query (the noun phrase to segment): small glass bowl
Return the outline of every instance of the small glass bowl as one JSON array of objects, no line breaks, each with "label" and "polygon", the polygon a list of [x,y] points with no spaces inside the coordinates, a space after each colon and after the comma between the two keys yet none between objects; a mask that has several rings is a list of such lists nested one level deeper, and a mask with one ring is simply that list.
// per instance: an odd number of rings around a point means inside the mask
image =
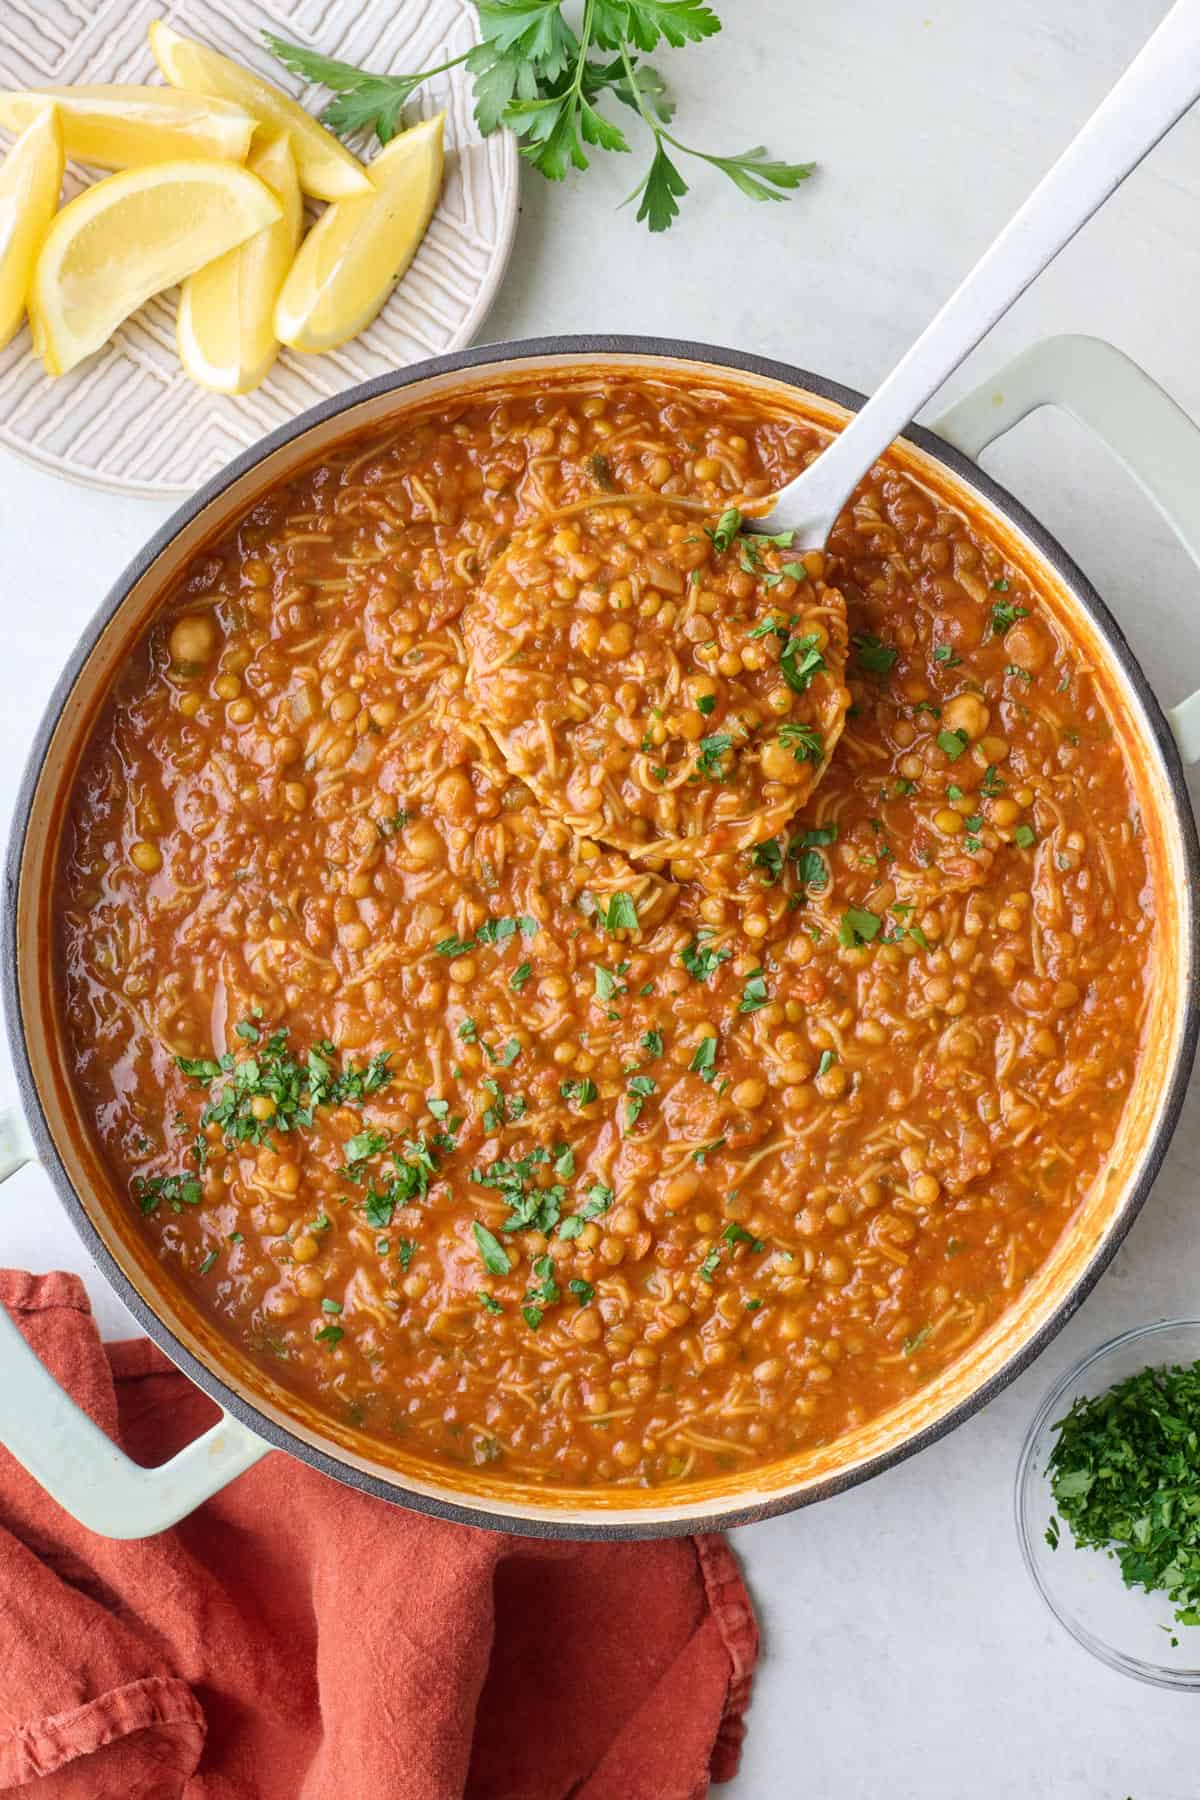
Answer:
[{"label": "small glass bowl", "polygon": [[1124,1586],[1117,1561],[1102,1550],[1076,1547],[1068,1524],[1061,1519],[1059,1548],[1051,1550],[1044,1535],[1056,1508],[1046,1470],[1057,1436],[1054,1427],[1077,1398],[1092,1398],[1148,1366],[1188,1365],[1200,1360],[1200,1320],[1174,1320],[1130,1329],[1096,1349],[1058,1381],[1039,1409],[1026,1436],[1018,1464],[1015,1491],[1016,1524],[1023,1557],[1035,1585],[1058,1621],[1087,1649],[1111,1668],[1156,1685],[1178,1689],[1200,1689],[1200,1627],[1178,1626],[1167,1595]]}]

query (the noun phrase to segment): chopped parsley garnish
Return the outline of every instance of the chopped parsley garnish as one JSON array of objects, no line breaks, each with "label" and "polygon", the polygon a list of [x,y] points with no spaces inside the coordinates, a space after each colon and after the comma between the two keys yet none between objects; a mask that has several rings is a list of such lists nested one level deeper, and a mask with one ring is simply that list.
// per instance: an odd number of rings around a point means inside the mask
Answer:
[{"label": "chopped parsley garnish", "polygon": [[706,981],[723,962],[730,959],[732,952],[727,948],[714,948],[705,941],[711,934],[702,931],[681,952],[680,961],[687,972],[697,981]]},{"label": "chopped parsley garnish", "polygon": [[933,652],[933,660],[947,669],[959,666],[962,660],[949,645],[938,645]]},{"label": "chopped parsley garnish", "polygon": [[409,822],[409,814],[403,807],[390,817],[380,817],[375,820],[376,831],[382,840],[387,840],[399,834]]},{"label": "chopped parsley garnish", "polygon": [[857,663],[865,672],[881,678],[889,674],[897,659],[899,653],[896,648],[885,643],[875,634],[857,634],[851,640],[855,650]]},{"label": "chopped parsley garnish", "polygon": [[[321,1105],[359,1104],[391,1083],[390,1052],[379,1053],[363,1066],[348,1062],[339,1072],[335,1067],[339,1052],[325,1039],[312,1046],[301,1063],[287,1047],[288,1030],[280,1026],[263,1043],[261,1030],[250,1020],[242,1020],[235,1028],[236,1035],[252,1049],[238,1058],[228,1052],[219,1059],[176,1057],[180,1071],[211,1090],[200,1119],[201,1132],[209,1123],[219,1124],[226,1145],[242,1143],[269,1144],[274,1135],[312,1126],[315,1109]],[[254,1104],[265,1099],[273,1103],[268,1116],[259,1117]]]},{"label": "chopped parsley garnish", "polygon": [[837,1061],[837,1056],[833,1051],[826,1049],[821,1053],[816,1072],[818,1078],[827,1073]]},{"label": "chopped parsley garnish", "polygon": [[698,1271],[699,1278],[711,1283],[722,1261],[726,1247],[731,1249],[740,1244],[746,1244],[752,1253],[761,1253],[766,1247],[764,1240],[755,1238],[742,1227],[735,1223],[730,1223],[725,1227],[717,1244],[710,1249],[703,1260]]},{"label": "chopped parsley garnish", "polygon": [[477,1290],[477,1297],[486,1312],[492,1315],[499,1315],[503,1313],[503,1307],[492,1295],[483,1290]]},{"label": "chopped parsley garnish", "polygon": [[709,779],[724,779],[723,758],[733,748],[734,739],[729,733],[717,733],[701,738],[696,764],[697,772]]},{"label": "chopped parsley garnish", "polygon": [[914,1354],[921,1349],[930,1336],[931,1327],[926,1325],[912,1336],[905,1340],[902,1346],[903,1353],[906,1357]]},{"label": "chopped parsley garnish", "polygon": [[478,1221],[473,1221],[472,1231],[481,1260],[488,1273],[499,1276],[507,1275],[512,1269],[508,1253],[489,1229]]},{"label": "chopped parsley garnish", "polygon": [[463,939],[455,935],[439,941],[434,947],[436,954],[455,959],[480,945],[505,943],[519,934],[531,938],[537,935],[540,928],[537,920],[526,914],[516,917],[492,917],[482,923],[472,938]]},{"label": "chopped parsley garnish", "polygon": [[363,1200],[364,1217],[369,1225],[377,1229],[389,1227],[396,1208],[424,1198],[427,1192],[430,1178],[438,1173],[437,1160],[423,1137],[404,1143],[405,1156],[394,1151],[392,1155],[393,1172],[385,1182],[370,1182]]},{"label": "chopped parsley garnish", "polygon": [[767,1005],[770,997],[767,989],[764,970],[760,967],[751,972],[747,977],[738,1011],[742,1013],[752,1013]]},{"label": "chopped parsley garnish", "polygon": [[660,1033],[656,1030],[650,1030],[643,1034],[640,1040],[641,1047],[646,1051],[647,1055],[653,1058],[662,1056],[664,1048],[664,1042]]},{"label": "chopped parsley garnish", "polygon": [[792,751],[795,760],[799,763],[807,761],[820,762],[824,752],[823,739],[820,731],[809,725],[797,722],[785,722],[779,729],[779,742],[784,748]]},{"label": "chopped parsley garnish", "polygon": [[198,1274],[202,1276],[207,1274],[215,1265],[218,1259],[219,1253],[217,1250],[212,1250],[205,1257],[199,1266],[198,1270]]},{"label": "chopped parsley garnish", "polygon": [[640,1116],[646,1099],[656,1091],[657,1085],[656,1081],[644,1075],[633,1075],[629,1082],[626,1104],[626,1124],[631,1127]]},{"label": "chopped parsley garnish", "polygon": [[1003,791],[1006,785],[999,776],[995,765],[988,765],[985,772],[984,778],[980,786],[980,792],[987,797],[994,797]]},{"label": "chopped parsley garnish", "polygon": [[848,947],[867,944],[873,941],[880,932],[882,921],[877,915],[866,909],[851,907],[843,914],[839,929],[839,939],[843,946]]},{"label": "chopped parsley garnish", "polygon": [[531,975],[531,964],[523,961],[509,977],[509,986],[515,992],[519,993]]},{"label": "chopped parsley garnish", "polygon": [[799,694],[807,691],[816,675],[825,669],[826,665],[818,647],[819,640],[814,633],[801,636],[787,636],[780,653],[779,666],[786,684]]},{"label": "chopped parsley garnish", "polygon": [[1076,1546],[1103,1550],[1116,1559],[1126,1586],[1166,1593],[1180,1625],[1200,1625],[1200,1364],[1194,1364],[1144,1368],[1097,1396],[1076,1398],[1067,1414],[1056,1423],[1057,1437],[1046,1468],[1057,1512],[1071,1529]]},{"label": "chopped parsley garnish", "polygon": [[560,1084],[560,1097],[581,1107],[591,1104],[598,1098],[598,1089],[589,1076],[565,1081]]},{"label": "chopped parsley garnish", "polygon": [[1015,663],[1005,664],[1005,674],[1012,677],[1019,679],[1028,684],[1032,683],[1033,677],[1030,671]]},{"label": "chopped parsley garnish", "polygon": [[777,838],[771,838],[753,847],[750,857],[752,867],[765,870],[769,884],[773,884],[780,878],[783,868],[784,852]]},{"label": "chopped parsley garnish", "polygon": [[331,1349],[341,1342],[345,1334],[343,1328],[331,1323],[324,1326],[314,1334],[315,1341],[324,1343]]},{"label": "chopped parsley garnish", "polygon": [[809,829],[792,839],[788,847],[788,859],[794,863],[796,878],[801,887],[813,893],[821,892],[829,885],[829,871],[824,858],[816,853],[836,840],[837,826],[833,826]]},{"label": "chopped parsley garnish", "polygon": [[198,1206],[203,1198],[203,1185],[197,1177],[173,1173],[172,1175],[150,1177],[134,1176],[131,1183],[133,1196],[143,1214],[150,1216],[162,1202],[175,1212],[180,1213],[184,1205]]},{"label": "chopped parsley garnish", "polygon": [[622,930],[637,930],[639,921],[636,903],[629,893],[619,891],[611,895],[607,907],[601,914],[602,921],[607,932],[612,933]]},{"label": "chopped parsley garnish", "polygon": [[789,561],[781,565],[779,570],[766,573],[763,579],[765,588],[771,589],[779,585],[786,577],[799,582],[806,580],[808,576],[807,567],[800,561]]},{"label": "chopped parsley garnish", "polygon": [[709,537],[716,552],[721,555],[729,549],[742,527],[743,517],[739,509],[734,506],[725,510],[718,519],[714,527],[705,527],[705,533]]},{"label": "chopped parsley garnish", "polygon": [[700,1167],[705,1167],[709,1156],[724,1146],[727,1139],[723,1136],[704,1145],[692,1152],[692,1160]]},{"label": "chopped parsley garnish", "polygon": [[704,717],[710,716],[715,709],[716,701],[716,696],[712,694],[699,695],[696,702],[697,709]]},{"label": "chopped parsley garnish", "polygon": [[614,972],[599,964],[593,965],[595,998],[607,1002],[627,992],[625,984],[620,981]]},{"label": "chopped parsley garnish", "polygon": [[1013,832],[1013,840],[1021,848],[1030,848],[1036,843],[1036,835],[1034,829],[1029,825],[1024,823],[1017,825]]},{"label": "chopped parsley garnish", "polygon": [[569,1290],[576,1296],[581,1307],[589,1305],[594,1297],[594,1287],[583,1279],[573,1278],[568,1283]]},{"label": "chopped parsley garnish", "polygon": [[411,1264],[417,1248],[416,1240],[402,1238],[397,1241],[397,1254],[402,1270],[406,1271]]},{"label": "chopped parsley garnish", "polygon": [[[1029,609],[1009,602],[1002,601],[994,603],[991,608],[990,621],[992,635],[1002,635],[1020,619],[1029,616]],[[1007,592],[1007,582],[1003,589]],[[993,584],[994,588],[1000,584]]]},{"label": "chopped parsley garnish", "polygon": [[966,731],[945,729],[938,732],[936,740],[938,746],[951,761],[957,761],[964,753],[969,745],[969,737]]},{"label": "chopped parsley garnish", "polygon": [[358,1179],[361,1175],[361,1165],[387,1148],[389,1141],[388,1133],[368,1126],[348,1140],[344,1146],[345,1163],[353,1178]]},{"label": "chopped parsley garnish", "polygon": [[717,1039],[712,1036],[706,1036],[700,1040],[688,1066],[690,1071],[697,1073],[707,1084],[714,1080],[717,1049]]},{"label": "chopped parsley garnish", "polygon": [[563,1220],[558,1228],[558,1236],[569,1241],[580,1235],[586,1223],[602,1216],[611,1208],[615,1196],[612,1189],[597,1181],[589,1187],[583,1204],[571,1215]]}]

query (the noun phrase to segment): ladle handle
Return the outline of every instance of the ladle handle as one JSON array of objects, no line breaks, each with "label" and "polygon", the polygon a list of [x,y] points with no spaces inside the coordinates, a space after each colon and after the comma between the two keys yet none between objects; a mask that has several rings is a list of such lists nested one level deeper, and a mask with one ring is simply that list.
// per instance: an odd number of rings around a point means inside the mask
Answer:
[{"label": "ladle handle", "polygon": [[1148,42],[1045,177],[862,410],[809,468],[778,495],[768,519],[751,522],[758,529],[796,528],[798,548],[821,548],[856,484],[987,332],[1200,95],[1200,0],[1178,0]]}]

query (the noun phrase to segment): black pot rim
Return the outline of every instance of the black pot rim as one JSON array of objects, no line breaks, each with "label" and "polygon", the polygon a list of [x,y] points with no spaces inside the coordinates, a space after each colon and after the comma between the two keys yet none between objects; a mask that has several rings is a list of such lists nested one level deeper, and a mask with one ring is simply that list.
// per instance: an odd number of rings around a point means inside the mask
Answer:
[{"label": "black pot rim", "polygon": [[[243,452],[170,515],[112,585],[69,658],[35,733],[20,786],[4,866],[3,993],[7,1030],[20,1099],[41,1161],[89,1254],[142,1329],[202,1390],[255,1435],[358,1491],[444,1520],[516,1535],[554,1539],[639,1540],[727,1529],[790,1512],[843,1492],[912,1457],[972,1417],[1031,1365],[1084,1302],[1109,1264],[1140,1211],[1161,1166],[1184,1102],[1200,1029],[1200,1009],[1192,1000],[1136,1179],[1131,1183],[1112,1229],[1037,1331],[993,1375],[939,1418],[889,1450],[801,1490],[785,1490],[759,1503],[651,1522],[609,1520],[602,1511],[585,1522],[469,1507],[385,1481],[313,1445],[266,1417],[189,1351],[148,1304],[95,1230],[58,1157],[28,1056],[17,973],[17,894],[32,801],[53,733],[93,648],[131,589],[185,525],[270,454],[354,406],[440,375],[550,356],[586,360],[614,356],[692,363],[763,377],[858,411],[866,397],[852,388],[773,359],[697,342],[633,335],[563,335],[487,344],[430,359],[360,384],[313,407]],[[1200,968],[1200,914],[1191,902],[1200,874],[1200,844],[1178,749],[1166,718],[1117,621],[1074,561],[1027,508],[969,458],[927,429],[914,425],[903,435],[989,502],[1021,531],[1092,619],[1145,711],[1152,742],[1166,774],[1188,875],[1186,934],[1191,969]]]}]

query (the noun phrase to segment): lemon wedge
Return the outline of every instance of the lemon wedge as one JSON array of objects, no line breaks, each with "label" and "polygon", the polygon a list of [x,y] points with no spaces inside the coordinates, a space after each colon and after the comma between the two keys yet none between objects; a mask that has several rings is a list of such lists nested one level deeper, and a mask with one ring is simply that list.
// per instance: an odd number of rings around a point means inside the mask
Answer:
[{"label": "lemon wedge", "polygon": [[53,221],[36,261],[28,303],[35,341],[50,375],[63,374],[102,345],[121,322],[153,295],[171,286],[281,218],[283,208],[259,178],[234,162],[180,160],[127,170],[98,181],[66,205]]},{"label": "lemon wedge", "polygon": [[194,380],[221,393],[242,394],[260,385],[274,362],[280,348],[273,329],[274,306],[301,237],[303,203],[288,134],[280,131],[256,140],[246,167],[270,189],[282,208],[279,219],[187,278],[182,287],[177,319],[177,343],[183,367]]},{"label": "lemon wedge", "polygon": [[180,35],[160,19],[149,25],[149,46],[161,72],[171,87],[236,102],[263,124],[289,133],[302,191],[316,198],[332,201],[367,192],[369,186],[363,165],[293,99],[249,70],[207,46]]},{"label": "lemon wedge", "polygon": [[373,192],[331,204],[307,236],[284,283],[275,313],[275,332],[280,341],[304,353],[330,350],[359,333],[372,321],[411,262],[428,226],[442,182],[444,114],[439,114],[395,138],[367,168]]},{"label": "lemon wedge", "polygon": [[0,349],[9,343],[16,333],[25,314],[27,294],[36,257],[57,205],[64,167],[62,132],[56,110],[47,105],[25,128],[0,166]]},{"label": "lemon wedge", "polygon": [[0,124],[13,131],[21,131],[51,103],[59,112],[66,155],[81,162],[114,170],[181,158],[227,158],[242,162],[248,152],[256,121],[251,112],[226,100],[178,93],[171,88],[128,85],[50,86],[36,90],[0,92]]}]

